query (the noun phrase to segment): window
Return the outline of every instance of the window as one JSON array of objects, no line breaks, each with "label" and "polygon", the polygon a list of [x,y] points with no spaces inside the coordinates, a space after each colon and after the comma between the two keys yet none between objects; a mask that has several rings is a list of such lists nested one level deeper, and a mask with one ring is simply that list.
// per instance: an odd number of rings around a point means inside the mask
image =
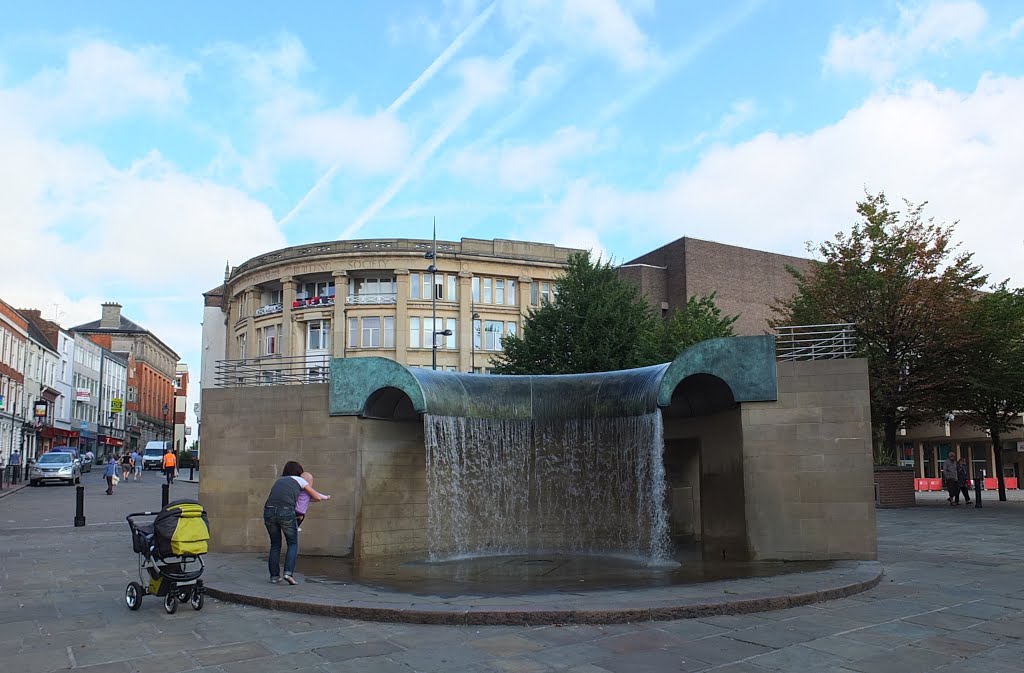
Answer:
[{"label": "window", "polygon": [[364,348],[379,348],[381,345],[381,319],[378,317],[366,317],[362,319],[362,339],[361,346]]},{"label": "window", "polygon": [[483,303],[488,304],[492,304],[492,286],[493,280],[490,278],[483,278]]},{"label": "window", "polygon": [[485,324],[485,335],[484,350],[501,351],[501,339],[503,335],[503,322],[488,320]]},{"label": "window", "polygon": [[538,305],[539,301],[539,284],[540,283],[536,282],[531,283],[531,288],[530,305],[534,306]]},{"label": "window", "polygon": [[386,348],[395,348],[395,318],[392,316],[385,316],[383,320],[383,346]]},{"label": "window", "polygon": [[349,323],[348,346],[351,348],[359,348],[359,322],[358,318],[349,318]]},{"label": "window", "polygon": [[482,345],[481,338],[481,319],[473,319],[473,349],[480,350]]},{"label": "window", "polygon": [[495,298],[494,303],[502,306],[505,302],[505,283],[504,279],[495,279]]},{"label": "window", "polygon": [[410,274],[410,299],[421,299],[421,273],[414,272]]},{"label": "window", "polygon": [[451,334],[445,337],[445,348],[450,349],[456,349],[458,331],[457,328],[457,319],[450,318],[446,320],[446,330],[450,330]]},{"label": "window", "polygon": [[330,321],[326,320],[316,320],[307,322],[307,350],[311,351],[322,350],[328,350],[330,347]]},{"label": "window", "polygon": [[244,333],[237,337],[238,353],[238,358],[244,360],[247,356],[246,343],[247,339],[247,335]]},{"label": "window", "polygon": [[282,304],[282,290],[278,289],[279,290],[268,290],[264,291],[262,300],[264,305]]},{"label": "window", "polygon": [[444,290],[445,274],[433,274],[435,287],[434,288],[434,297],[439,300],[444,300]]},{"label": "window", "polygon": [[480,277],[473,277],[471,281],[471,287],[472,301],[474,304],[480,302]]},{"label": "window", "polygon": [[513,306],[517,305],[516,286],[516,280],[512,279],[508,279],[508,284],[506,301],[506,305]]},{"label": "window", "polygon": [[517,322],[506,322],[506,335],[517,335]]},{"label": "window", "polygon": [[432,277],[436,274],[428,273],[424,273],[422,276],[422,299],[429,299],[432,297],[431,292],[431,288],[433,281]]},{"label": "window", "polygon": [[421,348],[421,322],[419,317],[410,317],[409,322],[409,348]]},{"label": "window", "polygon": [[300,284],[301,298],[298,293],[296,298],[309,299],[316,297],[333,297],[335,294],[335,286],[334,281],[319,281]]},{"label": "window", "polygon": [[264,327],[258,330],[262,355],[271,355],[280,353],[280,346],[281,326],[278,324]]},{"label": "window", "polygon": [[540,299],[542,303],[551,303],[554,299],[554,294],[552,288],[552,284],[549,282],[542,282],[540,285]]},{"label": "window", "polygon": [[458,296],[457,288],[458,284],[458,276],[455,274],[449,274],[447,277],[448,282],[447,289],[447,299],[450,301],[458,301]]}]

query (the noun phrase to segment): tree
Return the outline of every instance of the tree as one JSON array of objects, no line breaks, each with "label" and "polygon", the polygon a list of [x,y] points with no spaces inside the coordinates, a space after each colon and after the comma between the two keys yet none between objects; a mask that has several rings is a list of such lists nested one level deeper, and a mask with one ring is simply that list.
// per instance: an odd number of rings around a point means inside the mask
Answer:
[{"label": "tree", "polygon": [[722,316],[721,310],[715,303],[715,293],[699,297],[691,295],[685,307],[676,310],[672,317],[660,325],[656,334],[657,353],[656,362],[671,362],[686,348],[701,341],[714,338],[734,336],[732,325],[736,322],[739,316]]},{"label": "tree", "polygon": [[559,374],[592,372],[633,368],[650,364],[656,359],[654,337],[658,320],[635,286],[622,278],[610,263],[592,259],[589,252],[571,254],[564,270],[556,279],[558,287],[557,299],[531,311],[524,323],[521,335],[509,335],[502,341],[504,352],[492,358],[493,372],[501,374]]},{"label": "tree", "polygon": [[863,218],[847,234],[837,233],[834,239],[816,247],[822,259],[814,261],[805,273],[789,268],[797,283],[797,295],[777,305],[774,326],[854,323],[860,353],[868,359],[871,391],[872,420],[886,455],[895,456],[898,430],[943,416],[962,380],[964,362],[960,355],[968,339],[957,316],[966,309],[985,279],[969,253],[957,253],[952,240],[954,225],[940,225],[922,216],[926,202],[916,206],[908,202],[905,214],[891,209],[883,192],[857,203],[857,213]]},{"label": "tree", "polygon": [[967,326],[973,337],[970,347],[963,352],[966,375],[953,410],[957,418],[978,429],[987,431],[990,437],[995,457],[1000,501],[1006,501],[1002,459],[1002,436],[1021,427],[1020,417],[1024,410],[1024,289],[1009,290],[1004,281],[990,293],[979,298],[964,315]]}]

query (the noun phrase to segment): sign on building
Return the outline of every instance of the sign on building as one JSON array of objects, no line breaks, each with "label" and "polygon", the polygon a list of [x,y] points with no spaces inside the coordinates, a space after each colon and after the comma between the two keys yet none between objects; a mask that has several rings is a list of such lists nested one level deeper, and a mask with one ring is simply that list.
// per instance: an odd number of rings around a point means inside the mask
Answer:
[{"label": "sign on building", "polygon": [[91,398],[91,391],[88,389],[77,388],[75,393],[75,397],[76,401],[89,401]]},{"label": "sign on building", "polygon": [[117,414],[122,413],[123,409],[123,402],[122,398],[111,398],[111,408],[110,412],[113,414]]},{"label": "sign on building", "polygon": [[47,417],[47,408],[48,410],[47,402],[43,401],[36,401],[33,406],[33,415],[36,417]]}]

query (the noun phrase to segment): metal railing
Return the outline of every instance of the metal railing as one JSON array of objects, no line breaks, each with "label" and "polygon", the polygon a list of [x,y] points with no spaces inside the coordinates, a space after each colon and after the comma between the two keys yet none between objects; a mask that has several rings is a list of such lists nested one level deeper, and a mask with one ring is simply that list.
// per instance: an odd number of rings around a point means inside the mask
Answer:
[{"label": "metal railing", "polygon": [[387,304],[397,304],[397,293],[373,293],[371,294],[348,294],[346,298],[346,303],[350,305],[364,305]]},{"label": "metal railing", "polygon": [[776,327],[776,358],[783,361],[841,359],[856,357],[857,347],[855,329],[855,325],[851,323],[839,324],[791,326]]},{"label": "metal railing", "polygon": [[235,387],[293,385],[317,383],[325,383],[329,381],[331,355],[326,355],[285,357],[277,356],[267,356],[259,358],[216,361],[215,366],[215,387]]}]

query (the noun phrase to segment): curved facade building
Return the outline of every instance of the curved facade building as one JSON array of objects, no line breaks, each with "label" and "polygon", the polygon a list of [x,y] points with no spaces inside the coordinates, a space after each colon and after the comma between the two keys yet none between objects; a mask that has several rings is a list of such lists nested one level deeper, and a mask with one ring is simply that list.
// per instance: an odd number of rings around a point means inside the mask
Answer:
[{"label": "curved facade building", "polygon": [[504,336],[518,331],[529,308],[554,297],[554,280],[574,250],[541,243],[463,238],[460,242],[438,241],[436,260],[431,260],[432,240],[382,239],[325,242],[287,248],[260,255],[229,270],[223,286],[205,294],[203,386],[277,382],[276,377],[326,378],[330,357],[386,357],[408,366],[431,367],[435,356],[438,370],[485,373]]}]

